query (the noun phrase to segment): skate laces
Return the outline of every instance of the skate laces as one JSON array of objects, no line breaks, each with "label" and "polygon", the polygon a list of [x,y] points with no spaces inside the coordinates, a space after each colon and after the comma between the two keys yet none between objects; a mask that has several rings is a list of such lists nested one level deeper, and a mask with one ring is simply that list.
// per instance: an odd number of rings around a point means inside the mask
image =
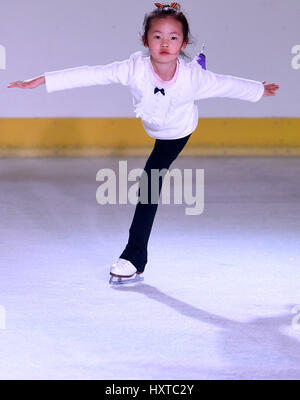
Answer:
[{"label": "skate laces", "polygon": [[120,266],[126,266],[128,263],[128,261],[124,259],[119,259],[118,262],[119,265],[120,263]]},{"label": "skate laces", "polygon": [[121,259],[118,259],[117,263],[113,265],[123,268],[122,267],[128,266],[126,265],[131,265],[127,263],[131,263],[127,260],[123,259],[119,258]]}]

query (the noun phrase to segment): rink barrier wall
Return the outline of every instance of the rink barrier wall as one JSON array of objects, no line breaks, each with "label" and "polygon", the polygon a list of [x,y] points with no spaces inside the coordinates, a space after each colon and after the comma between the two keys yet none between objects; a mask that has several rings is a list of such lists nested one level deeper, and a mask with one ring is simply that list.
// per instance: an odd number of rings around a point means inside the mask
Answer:
[{"label": "rink barrier wall", "polygon": [[[65,156],[107,156],[122,155],[143,156],[148,155],[153,146],[155,139],[148,136],[143,127],[141,120],[133,118],[0,118],[0,157]],[[197,128],[182,154],[194,156],[200,155],[211,156],[237,155],[242,156],[271,156],[282,155],[287,156],[300,155],[300,118],[201,118]]]}]

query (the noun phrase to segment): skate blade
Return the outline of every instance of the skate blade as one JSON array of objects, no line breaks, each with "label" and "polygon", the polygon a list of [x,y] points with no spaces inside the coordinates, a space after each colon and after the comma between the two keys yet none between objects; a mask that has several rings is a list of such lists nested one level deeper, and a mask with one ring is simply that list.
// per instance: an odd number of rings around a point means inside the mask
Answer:
[{"label": "skate blade", "polygon": [[114,276],[112,275],[109,281],[110,284],[113,285],[121,285],[132,284],[140,282],[144,280],[144,277],[140,276],[140,274],[136,274],[135,277],[127,278],[120,277]]}]

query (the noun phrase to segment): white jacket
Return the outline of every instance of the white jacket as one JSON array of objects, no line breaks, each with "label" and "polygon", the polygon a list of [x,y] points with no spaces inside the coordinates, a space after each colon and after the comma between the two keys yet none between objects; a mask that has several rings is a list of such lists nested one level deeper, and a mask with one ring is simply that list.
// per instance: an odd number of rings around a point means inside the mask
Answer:
[{"label": "white jacket", "polygon": [[225,75],[218,74],[202,69],[195,59],[187,64],[183,58],[179,57],[177,76],[175,83],[165,89],[165,96],[160,92],[154,93],[156,82],[153,75],[150,57],[139,51],[134,53],[126,60],[105,65],[89,66],[84,66],[57,71],[45,72],[46,89],[48,93],[60,90],[95,85],[118,83],[129,87],[133,96],[134,110],[137,118],[141,118],[145,129],[149,136],[159,139],[175,139],[184,137],[192,133],[197,127],[199,118],[196,100],[217,97],[225,97],[257,102],[263,96],[264,86],[261,82]]}]

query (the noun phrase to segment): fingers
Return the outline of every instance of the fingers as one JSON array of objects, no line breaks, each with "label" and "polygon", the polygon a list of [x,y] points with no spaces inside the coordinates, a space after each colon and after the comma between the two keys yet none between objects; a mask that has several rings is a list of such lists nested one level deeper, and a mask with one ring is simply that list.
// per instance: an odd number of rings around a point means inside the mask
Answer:
[{"label": "fingers", "polygon": [[275,83],[274,82],[270,84],[265,85],[266,83],[266,81],[261,82],[269,89],[277,89],[275,90],[279,89],[279,85],[278,85]]},{"label": "fingers", "polygon": [[35,87],[34,83],[33,85],[33,80],[26,80],[24,81],[16,81],[11,83],[6,87],[10,88],[14,87],[18,87],[22,88],[27,89]]},{"label": "fingers", "polygon": [[264,86],[268,89],[267,90],[275,91],[279,89],[279,85],[278,85],[274,83],[270,84]]},{"label": "fingers", "polygon": [[16,81],[11,83],[6,87],[22,87],[23,83],[23,81]]},{"label": "fingers", "polygon": [[270,90],[267,91],[267,95],[270,96],[275,96],[276,94],[277,93],[273,90],[268,89]]},{"label": "fingers", "polygon": [[24,81],[16,81],[9,84],[9,85],[22,83]]}]

